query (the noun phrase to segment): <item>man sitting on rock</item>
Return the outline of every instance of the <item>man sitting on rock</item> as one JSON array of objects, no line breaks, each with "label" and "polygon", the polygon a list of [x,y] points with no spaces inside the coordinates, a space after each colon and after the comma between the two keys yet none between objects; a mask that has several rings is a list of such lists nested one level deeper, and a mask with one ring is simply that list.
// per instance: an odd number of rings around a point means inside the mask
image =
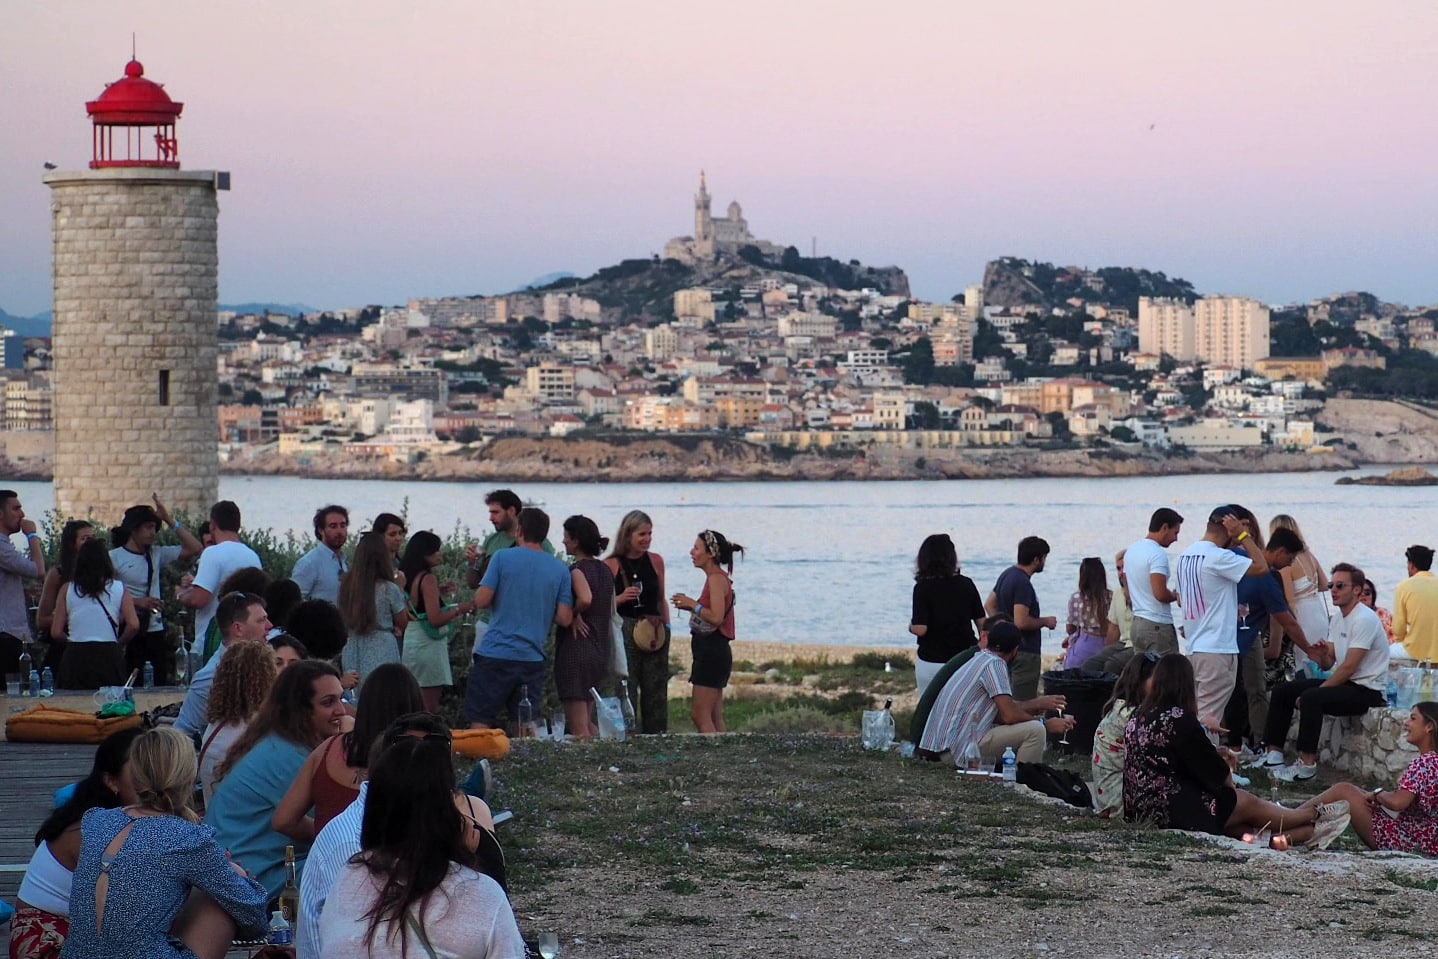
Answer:
[{"label": "man sitting on rock", "polygon": [[1041,762],[1047,732],[1061,733],[1075,726],[1073,717],[1043,719],[1043,712],[1062,709],[1067,704],[1064,696],[1042,696],[1023,702],[1014,701],[1007,666],[1017,657],[1022,636],[1012,622],[1000,622],[988,632],[987,646],[948,679],[934,704],[918,746],[923,755],[937,759],[950,752],[956,765],[961,763],[968,744],[976,744],[981,755],[998,756],[1007,747],[1014,747],[1019,762]]},{"label": "man sitting on rock", "polygon": [[[1332,674],[1326,679],[1301,678],[1279,685],[1272,692],[1264,738],[1266,751],[1261,760],[1275,778],[1288,782],[1312,779],[1316,775],[1318,747],[1324,716],[1355,716],[1385,704],[1389,651],[1385,632],[1375,612],[1360,601],[1360,593],[1365,580],[1363,572],[1349,563],[1335,564],[1330,575],[1331,596],[1336,610],[1330,622],[1327,640],[1332,654]],[[1300,714],[1297,741],[1299,762],[1285,766],[1283,750],[1296,704]]]}]

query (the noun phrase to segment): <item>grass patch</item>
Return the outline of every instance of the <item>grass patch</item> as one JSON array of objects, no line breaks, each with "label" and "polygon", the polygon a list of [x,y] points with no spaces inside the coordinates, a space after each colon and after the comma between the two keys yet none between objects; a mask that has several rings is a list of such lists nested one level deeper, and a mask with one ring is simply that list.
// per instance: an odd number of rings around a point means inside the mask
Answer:
[{"label": "grass patch", "polygon": [[1396,885],[1407,888],[1431,892],[1438,891],[1438,877],[1421,877],[1415,874],[1395,869],[1386,869],[1384,873],[1384,878]]},{"label": "grass patch", "polygon": [[1199,917],[1231,917],[1239,914],[1239,910],[1228,906],[1220,905],[1208,905],[1194,908],[1188,911],[1190,916]]}]

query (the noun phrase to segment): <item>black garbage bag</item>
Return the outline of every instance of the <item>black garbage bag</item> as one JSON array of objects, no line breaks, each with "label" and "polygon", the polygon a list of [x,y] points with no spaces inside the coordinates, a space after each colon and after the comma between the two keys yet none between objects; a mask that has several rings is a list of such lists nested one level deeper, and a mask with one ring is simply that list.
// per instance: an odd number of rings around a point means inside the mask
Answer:
[{"label": "black garbage bag", "polygon": [[[1044,695],[1063,695],[1067,701],[1066,714],[1075,718],[1076,726],[1067,735],[1069,751],[1081,754],[1091,754],[1095,732],[1102,717],[1103,707],[1111,696],[1118,677],[1110,673],[1093,673],[1075,668],[1047,672],[1042,676]],[[1051,737],[1052,742],[1062,737]]]}]

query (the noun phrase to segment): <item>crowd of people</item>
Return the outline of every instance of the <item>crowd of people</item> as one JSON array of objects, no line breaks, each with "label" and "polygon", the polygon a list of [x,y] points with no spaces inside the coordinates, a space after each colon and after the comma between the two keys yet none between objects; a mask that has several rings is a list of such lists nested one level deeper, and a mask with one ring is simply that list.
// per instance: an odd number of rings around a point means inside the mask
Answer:
[{"label": "crowd of people", "polygon": [[[735,626],[734,557],[744,549],[716,530],[700,530],[689,553],[699,595],[668,591],[664,559],[650,550],[654,524],[638,509],[622,517],[612,551],[594,519],[577,514],[563,521],[562,550],[552,548],[549,516],[503,488],[485,496],[493,532],[465,552],[468,597],[455,601],[458,584],[442,582],[443,542],[428,529],[409,534],[401,517],[386,512],[354,539],[347,508],[327,504],[313,516],[314,545],[279,579],[242,540],[240,507],[220,501],[192,534],[159,501],[129,509],[108,540],[87,521],[64,524],[57,567],[47,571],[39,536],[13,491],[0,491],[0,531],[27,534],[29,557],[0,536],[0,656],[9,672],[29,643],[24,581],[43,581],[36,626],[50,639],[46,662],[66,690],[121,685],[134,670],[153,670],[156,686],[188,678],[188,689],[172,727],[118,734],[100,746],[92,774],[38,832],[11,942],[11,958],[222,955],[236,935],[263,935],[294,860],[302,900],[295,931],[299,956],[522,956],[525,951],[505,891],[504,858],[482,795],[468,795],[455,782],[450,728],[437,717],[444,689],[455,685],[450,653],[461,622],[477,616],[461,713],[473,729],[499,726],[523,736],[520,717],[536,718],[550,680],[574,738],[597,736],[592,690],[614,691],[625,675],[640,731],[667,732],[671,608],[688,615],[694,653],[692,718],[700,733],[722,732]],[[192,637],[177,657],[166,616],[165,569],[183,570],[173,600],[195,614]],[[488,765],[464,785],[472,792],[487,792]],[[164,526],[179,544],[158,545]]]},{"label": "crowd of people", "polygon": [[[1406,742],[1419,751],[1394,789],[1370,793],[1343,783],[1292,809],[1276,806],[1245,791],[1244,766],[1289,783],[1313,779],[1324,718],[1356,716],[1387,706],[1391,667],[1438,657],[1438,583],[1431,572],[1433,549],[1415,544],[1406,551],[1410,577],[1396,587],[1393,615],[1376,607],[1377,589],[1357,566],[1341,561],[1324,570],[1291,516],[1275,516],[1265,533],[1255,515],[1231,503],[1209,513],[1200,538],[1171,562],[1167,550],[1178,541],[1184,519],[1171,508],[1153,512],[1146,535],[1117,554],[1114,586],[1100,557],[1083,558],[1067,611],[1061,664],[1075,676],[1117,676],[1093,734],[1093,795],[1098,812],[1162,826],[1241,836],[1279,822],[1293,846],[1327,846],[1350,825],[1368,846],[1438,855],[1438,703],[1419,702],[1405,719]],[[1040,763],[1050,736],[1067,734],[1076,724],[1064,695],[1040,694],[1042,631],[1058,629],[1058,617],[1042,615],[1031,578],[1045,570],[1051,547],[1039,536],[1024,537],[1018,544],[1016,562],[1001,574],[982,604],[975,584],[960,572],[956,549],[947,534],[926,537],[918,552],[910,631],[919,638],[916,678],[921,694],[914,729],[919,755],[963,764],[968,756],[992,767],[1002,750],[1013,749],[1020,763]],[[1298,719],[1290,763],[1290,731],[1296,711]]]}]

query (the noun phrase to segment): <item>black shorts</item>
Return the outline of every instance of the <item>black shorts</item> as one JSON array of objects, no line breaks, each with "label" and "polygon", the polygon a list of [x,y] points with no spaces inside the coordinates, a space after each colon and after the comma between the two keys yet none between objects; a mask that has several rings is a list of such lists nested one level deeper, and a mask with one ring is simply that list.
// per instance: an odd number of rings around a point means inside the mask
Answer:
[{"label": "black shorts", "polygon": [[690,681],[692,685],[708,688],[721,689],[727,687],[732,671],[733,659],[729,641],[716,631],[708,634],[691,635],[693,663]]}]

